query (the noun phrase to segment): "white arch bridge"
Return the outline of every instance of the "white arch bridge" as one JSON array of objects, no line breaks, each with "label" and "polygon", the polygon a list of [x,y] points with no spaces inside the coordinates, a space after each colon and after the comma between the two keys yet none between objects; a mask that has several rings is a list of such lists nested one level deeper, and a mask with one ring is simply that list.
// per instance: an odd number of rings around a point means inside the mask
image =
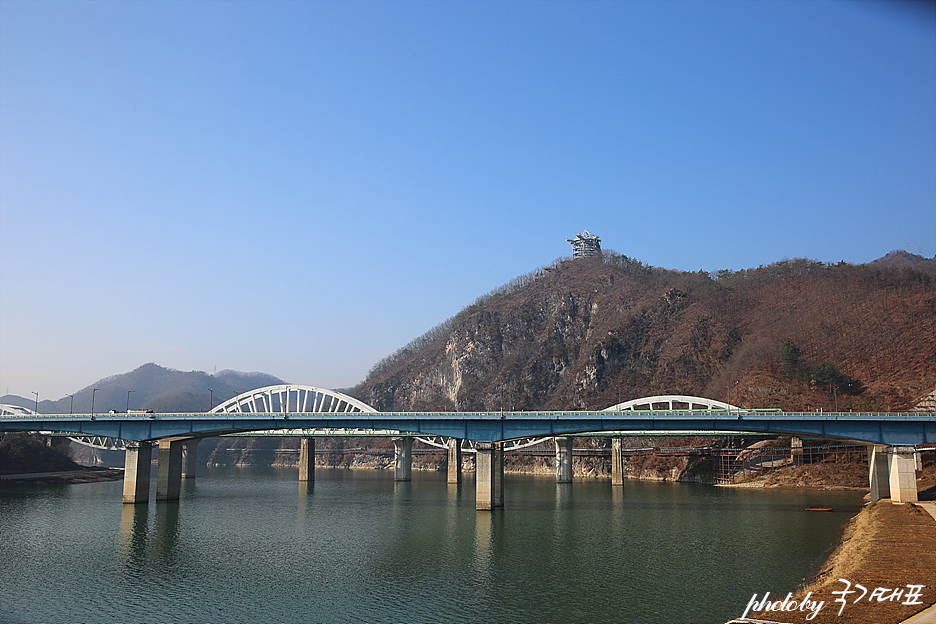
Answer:
[{"label": "white arch bridge", "polygon": [[[245,392],[222,403],[210,410],[209,414],[281,414],[285,421],[290,415],[378,413],[376,409],[354,398],[339,392],[304,385],[274,385]],[[681,411],[722,410],[740,412],[741,408],[719,401],[698,397],[669,395],[640,398],[615,405],[602,411]],[[219,434],[235,436],[316,437],[397,437],[409,432],[397,429],[377,429],[354,427],[292,427]],[[123,451],[130,440],[103,435],[68,435],[69,439],[77,443],[99,449]],[[510,451],[525,448],[542,442],[552,436],[536,435],[504,441],[504,451]],[[1,416],[41,416],[37,412],[21,406],[0,405]],[[450,437],[441,435],[427,435],[414,438],[427,445],[447,449]],[[475,439],[461,439],[463,452],[474,453]],[[653,431],[636,431],[631,434],[655,435]],[[134,413],[156,419],[155,415],[138,411]],[[109,417],[113,414],[100,414],[96,418]]]},{"label": "white arch bridge", "polygon": [[[128,441],[124,502],[142,502],[148,499],[149,465],[147,452],[155,441],[160,445],[156,500],[178,500],[180,477],[194,470],[183,468],[182,455],[194,458],[194,445],[202,437],[251,432],[259,435],[297,431],[304,441],[300,455],[300,479],[311,479],[315,435],[366,435],[370,432],[398,432],[395,477],[409,480],[410,449],[415,436],[429,444],[449,447],[450,463],[460,464],[461,444],[452,440],[474,441],[479,509],[491,509],[504,494],[494,475],[502,474],[502,451],[549,438],[557,438],[557,480],[571,480],[571,434],[645,431],[648,435],[668,431],[742,432],[855,440],[881,451],[872,458],[871,485],[875,497],[876,466],[887,467],[892,474],[904,473],[891,465],[906,456],[886,449],[936,443],[936,413],[785,412],[778,410],[747,409],[700,397],[673,395],[638,398],[597,411],[380,412],[354,398],[335,391],[308,386],[282,385],[252,390],[224,402],[207,413],[117,413],[81,415],[38,414],[20,407],[0,413],[0,431],[40,431],[65,433],[90,441],[110,438]],[[612,483],[620,467],[617,453],[612,462]]]}]

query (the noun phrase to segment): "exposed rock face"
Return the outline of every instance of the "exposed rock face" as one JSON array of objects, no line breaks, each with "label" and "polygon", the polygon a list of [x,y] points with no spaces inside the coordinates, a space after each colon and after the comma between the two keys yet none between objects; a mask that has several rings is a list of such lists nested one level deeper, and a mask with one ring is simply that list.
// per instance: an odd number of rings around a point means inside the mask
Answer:
[{"label": "exposed rock face", "polygon": [[936,412],[936,389],[935,389],[922,397],[914,406],[911,411],[926,412]]},{"label": "exposed rock face", "polygon": [[[462,311],[420,342],[419,348],[405,349],[381,364],[351,394],[382,410],[452,409],[457,410],[601,409],[625,400],[658,394],[690,394],[725,400],[749,407],[778,407],[786,409],[908,409],[918,397],[936,387],[936,281],[927,274],[901,268],[833,265],[797,259],[738,273],[720,272],[716,280],[704,273],[681,273],[652,269],[628,258],[606,255],[604,260],[587,258],[565,262],[510,291],[496,293]],[[780,370],[780,346],[787,338],[801,347],[805,357],[832,364],[859,384],[841,391],[784,377]]]}]

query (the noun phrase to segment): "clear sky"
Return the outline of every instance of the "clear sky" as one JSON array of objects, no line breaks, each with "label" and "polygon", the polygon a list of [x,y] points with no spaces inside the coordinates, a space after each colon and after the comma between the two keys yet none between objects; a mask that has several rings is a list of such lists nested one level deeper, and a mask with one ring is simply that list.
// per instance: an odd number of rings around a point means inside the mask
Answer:
[{"label": "clear sky", "polygon": [[936,255],[936,9],[934,4],[827,1],[299,1],[0,1],[0,392],[49,400],[148,362],[182,370],[264,371],[293,382],[336,388],[355,384],[375,362],[502,283],[572,253],[566,239],[587,228],[608,248],[654,265],[687,270],[741,269],[795,257],[860,263],[899,248]]}]

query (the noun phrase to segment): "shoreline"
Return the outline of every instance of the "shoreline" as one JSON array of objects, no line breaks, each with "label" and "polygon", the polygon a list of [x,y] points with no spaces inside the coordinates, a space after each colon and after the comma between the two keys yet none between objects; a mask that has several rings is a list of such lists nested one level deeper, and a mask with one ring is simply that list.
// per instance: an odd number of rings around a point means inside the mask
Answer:
[{"label": "shoreline", "polygon": [[731,621],[727,624],[740,624],[757,621],[779,624],[826,624],[848,622],[873,622],[877,624],[900,624],[936,605],[936,586],[932,581],[936,576],[936,506],[929,502],[904,504],[883,500],[867,504],[846,525],[840,542],[809,583],[797,589],[771,592],[770,597],[755,594],[753,606],[743,617]]},{"label": "shoreline", "polygon": [[64,471],[21,473],[0,475],[0,489],[38,485],[61,484],[77,484],[119,480],[123,479],[125,469],[121,468],[86,467],[81,469]]}]

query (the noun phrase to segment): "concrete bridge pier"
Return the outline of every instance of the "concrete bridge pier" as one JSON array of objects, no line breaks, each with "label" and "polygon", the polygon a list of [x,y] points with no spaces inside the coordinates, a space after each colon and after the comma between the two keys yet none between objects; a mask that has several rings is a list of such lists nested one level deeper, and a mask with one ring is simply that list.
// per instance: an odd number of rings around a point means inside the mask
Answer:
[{"label": "concrete bridge pier", "polygon": [[461,440],[453,438],[449,438],[447,442],[448,447],[447,458],[447,484],[457,484],[461,482],[462,478],[462,457]]},{"label": "concrete bridge pier", "polygon": [[315,439],[310,437],[303,437],[300,441],[300,451],[298,463],[299,473],[298,482],[305,482],[314,481],[315,477],[314,473],[315,469]]},{"label": "concrete bridge pier", "polygon": [[572,437],[554,437],[556,449],[556,483],[572,483],[573,478],[572,453]]},{"label": "concrete bridge pier", "polygon": [[889,478],[889,458],[886,452],[888,447],[885,445],[870,445],[867,447],[868,453],[870,500],[873,502],[883,499],[890,499]]},{"label": "concrete bridge pier", "polygon": [[504,453],[503,442],[498,442],[494,444],[494,497],[495,507],[504,507]]},{"label": "concrete bridge pier", "polygon": [[612,486],[623,486],[623,451],[622,453],[623,442],[622,438],[616,437],[612,439],[611,477],[611,482]]},{"label": "concrete bridge pier", "polygon": [[874,501],[888,498],[896,503],[915,502],[919,499],[916,484],[917,453],[913,447],[893,447],[882,445],[872,445],[868,447],[870,499]]},{"label": "concrete bridge pier", "polygon": [[891,500],[898,503],[913,502],[918,502],[918,493],[916,483],[916,453],[914,447],[890,447],[891,458],[890,467],[890,486]]},{"label": "concrete bridge pier", "polygon": [[157,485],[156,498],[157,502],[167,502],[178,501],[180,496],[182,472],[182,451],[185,440],[177,438],[165,438],[158,441],[157,471]]},{"label": "concrete bridge pier", "polygon": [[125,469],[123,485],[123,503],[131,504],[148,503],[151,472],[152,448],[152,442],[129,442],[126,447],[125,454]]},{"label": "concrete bridge pier", "polygon": [[394,481],[410,481],[412,469],[412,450],[413,438],[409,437],[392,438],[395,452],[394,473]]},{"label": "concrete bridge pier", "polygon": [[490,511],[504,504],[503,481],[503,443],[477,443],[476,448],[476,511]]},{"label": "concrete bridge pier", "polygon": [[192,438],[182,442],[182,466],[181,479],[194,479],[196,475],[197,461],[196,456],[197,446],[201,438]]}]

